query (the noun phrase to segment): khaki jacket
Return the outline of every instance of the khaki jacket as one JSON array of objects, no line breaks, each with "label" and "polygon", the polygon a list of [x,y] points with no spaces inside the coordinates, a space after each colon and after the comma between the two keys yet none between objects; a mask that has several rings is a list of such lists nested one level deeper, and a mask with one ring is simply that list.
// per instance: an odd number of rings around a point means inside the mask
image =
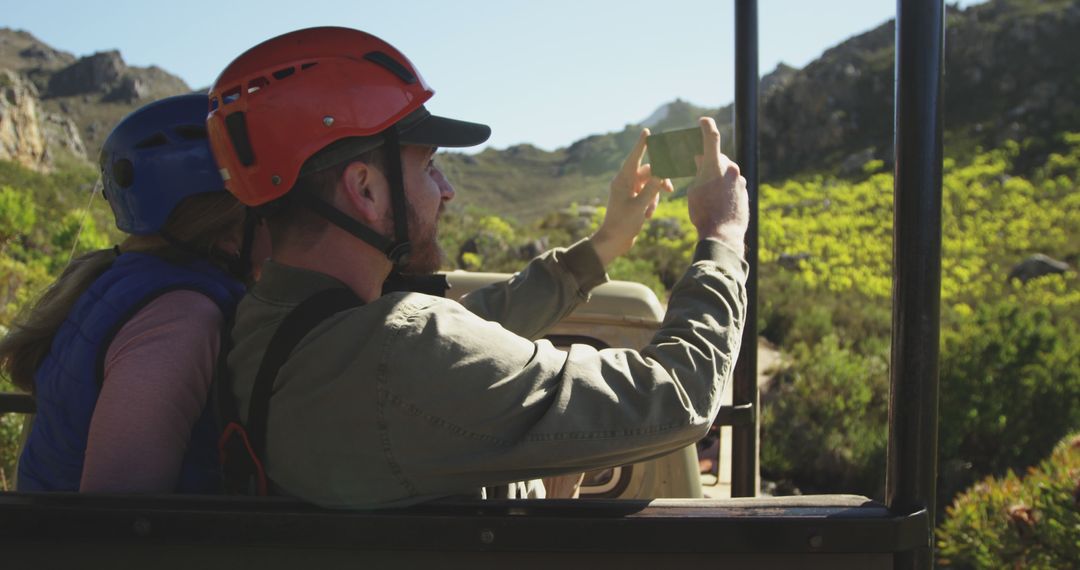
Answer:
[{"label": "khaki jacket", "polygon": [[[475,495],[480,487],[636,462],[687,445],[703,436],[717,412],[724,383],[730,376],[739,347],[745,308],[746,263],[719,241],[699,242],[694,262],[673,290],[665,320],[649,346],[640,351],[574,345],[567,354],[539,336],[587,297],[587,292],[606,278],[589,241],[543,254],[507,282],[473,292],[462,303],[418,293],[394,293],[328,318],[300,342],[276,379],[268,423],[266,470],[280,491],[325,506],[366,508],[405,504],[448,495]],[[262,278],[238,307],[228,362],[243,420],[262,355],[279,322],[300,302],[320,290],[346,286],[330,276],[270,262],[264,268]]]}]

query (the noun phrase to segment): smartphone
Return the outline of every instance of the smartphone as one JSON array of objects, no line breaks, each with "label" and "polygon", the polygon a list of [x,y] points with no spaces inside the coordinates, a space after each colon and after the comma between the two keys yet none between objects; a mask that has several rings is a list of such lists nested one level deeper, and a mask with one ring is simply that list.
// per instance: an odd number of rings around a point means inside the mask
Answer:
[{"label": "smartphone", "polygon": [[668,178],[691,177],[696,175],[697,168],[694,156],[703,155],[703,140],[700,127],[691,128],[654,134],[647,137],[647,150],[652,168],[652,175],[659,178]]}]

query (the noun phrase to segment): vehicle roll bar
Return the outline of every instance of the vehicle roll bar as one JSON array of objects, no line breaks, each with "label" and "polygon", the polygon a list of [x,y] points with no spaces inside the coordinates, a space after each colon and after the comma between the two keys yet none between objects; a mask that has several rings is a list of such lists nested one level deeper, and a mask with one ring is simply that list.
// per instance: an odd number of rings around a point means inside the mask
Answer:
[{"label": "vehicle roll bar", "polygon": [[898,0],[896,17],[894,145],[895,160],[894,197],[894,244],[893,303],[889,414],[889,431],[886,482],[886,504],[893,513],[909,513],[924,509],[928,514],[928,534],[926,547],[897,557],[896,568],[931,568],[937,471],[939,319],[940,313],[943,128],[944,6],[942,0]]}]

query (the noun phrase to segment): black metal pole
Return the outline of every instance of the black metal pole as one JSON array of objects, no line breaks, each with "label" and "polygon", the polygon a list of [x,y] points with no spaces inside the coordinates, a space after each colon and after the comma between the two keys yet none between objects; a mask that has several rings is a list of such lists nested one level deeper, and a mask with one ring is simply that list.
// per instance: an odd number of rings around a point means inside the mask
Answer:
[{"label": "black metal pole", "polygon": [[753,417],[753,423],[734,425],[732,431],[732,497],[756,496],[759,485],[759,450],[760,404],[757,383],[758,201],[758,35],[757,0],[737,0],[735,14],[736,67],[735,76],[735,131],[736,159],[747,182],[750,210],[749,226],[746,237],[746,259],[750,265],[747,286],[747,313],[741,348],[734,373],[733,386],[733,404],[737,406],[750,404]]},{"label": "black metal pole", "polygon": [[943,0],[897,0],[895,110],[894,255],[891,378],[886,503],[896,513],[912,513],[926,508],[929,524],[926,547],[898,556],[895,568],[931,568],[937,471],[937,427],[940,283],[941,279],[941,226],[943,130],[944,6]]}]

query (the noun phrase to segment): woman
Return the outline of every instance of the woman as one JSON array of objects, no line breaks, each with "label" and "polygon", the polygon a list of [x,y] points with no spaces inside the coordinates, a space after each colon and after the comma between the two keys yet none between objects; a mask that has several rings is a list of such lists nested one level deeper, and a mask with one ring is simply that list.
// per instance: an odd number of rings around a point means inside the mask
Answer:
[{"label": "woman", "polygon": [[206,140],[205,120],[208,104],[205,95],[185,95],[151,103],[123,119],[106,140],[100,157],[104,192],[120,230],[130,234],[117,248],[92,252],[73,261],[30,311],[0,343],[0,368],[20,387],[35,394],[38,412],[18,464],[19,491],[147,492],[213,493],[219,488],[215,424],[207,403],[223,323],[244,293],[242,260],[253,231],[244,207],[226,193]]}]

